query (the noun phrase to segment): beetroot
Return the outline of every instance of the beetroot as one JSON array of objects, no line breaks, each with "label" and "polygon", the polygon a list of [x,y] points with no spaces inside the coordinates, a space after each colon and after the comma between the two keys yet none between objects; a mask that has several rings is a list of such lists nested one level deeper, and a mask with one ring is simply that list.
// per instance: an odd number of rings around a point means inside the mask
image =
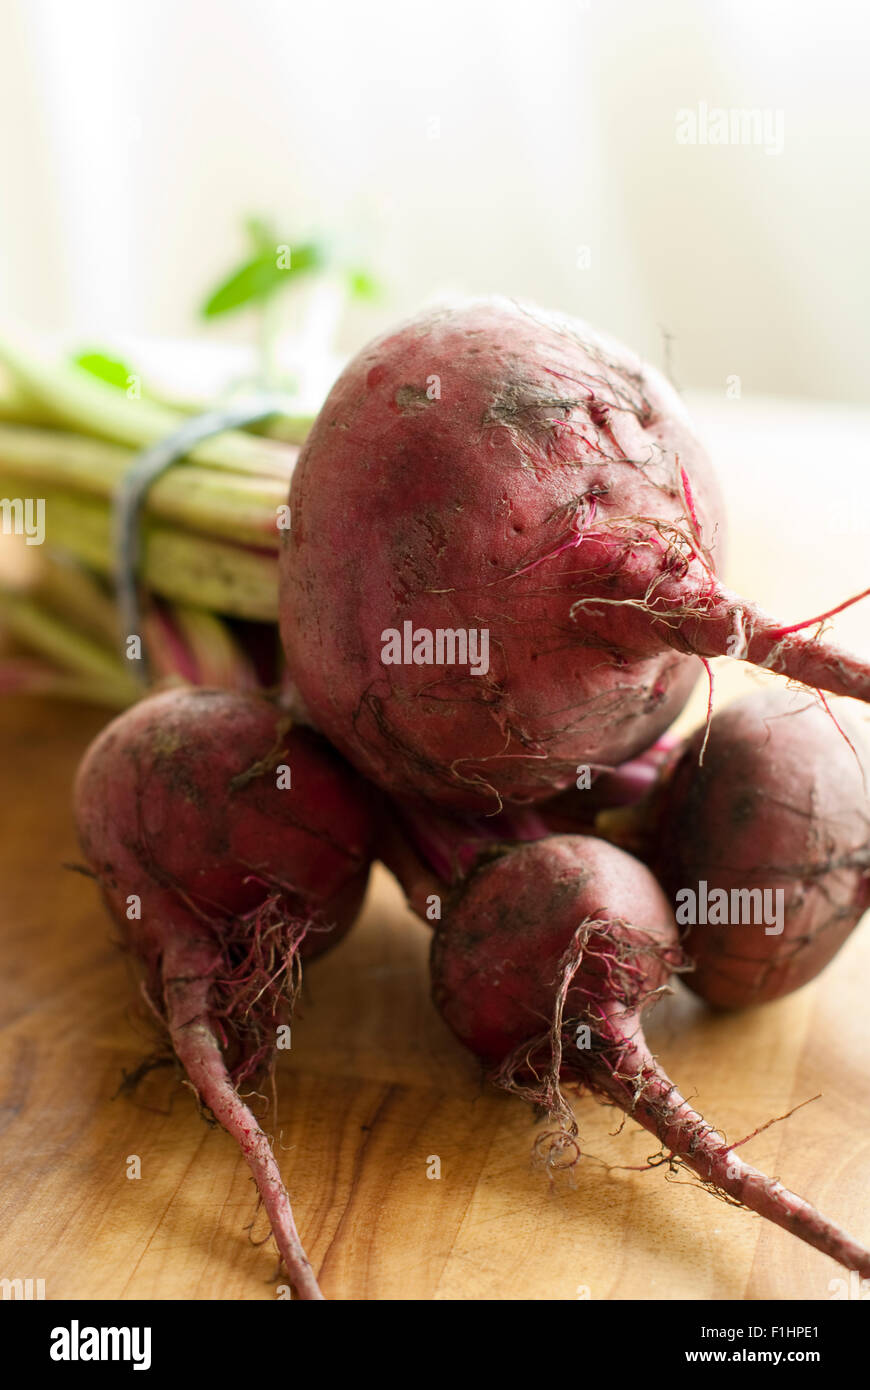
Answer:
[{"label": "beetroot", "polygon": [[237,1141],[252,1172],[282,1258],[300,1299],[322,1297],[298,1236],[281,1174],[265,1135],[236,1088],[273,1062],[280,1027],[287,1023],[299,980],[300,956],[317,954],[348,930],[362,902],[371,855],[371,817],[366,788],[315,733],[290,727],[290,719],[264,698],[211,690],[174,690],[144,700],[111,723],[90,746],[77,773],[74,801],[81,846],[127,949],[140,969],[144,994],[203,1104]]},{"label": "beetroot", "polygon": [[396,796],[491,812],[505,800],[538,801],[574,783],[578,764],[616,766],[652,745],[681,709],[699,670],[697,657],[732,654],[825,689],[870,699],[870,666],[775,621],[723,587],[714,574],[721,546],[722,506],[710,467],[675,392],[659,374],[586,325],[494,299],[425,313],[366,347],[339,376],[302,451],[291,486],[292,530],[282,533],[280,618],[290,668],[322,730],[362,771]]},{"label": "beetroot", "polygon": [[[837,721],[813,698],[770,689],[735,702],[714,716],[707,731],[699,729],[637,820],[647,854],[677,909],[677,923],[684,923],[684,947],[695,966],[685,983],[713,1006],[733,1009],[781,998],[816,976],[833,957],[870,905],[870,759],[858,728],[837,713]],[[706,736],[703,764],[698,760]]]},{"label": "beetroot", "polygon": [[[863,1275],[870,1275],[870,1253],[800,1198],[752,1167],[690,1106],[662,1070],[645,1042],[641,1016],[662,992],[683,959],[672,914],[657,882],[641,863],[605,841],[579,836],[555,836],[507,850],[492,846],[449,898],[445,919],[437,924],[432,947],[432,985],[435,1004],[458,1039],[485,1063],[496,1083],[542,1107],[558,1127],[548,1137],[550,1158],[564,1167],[566,1157],[579,1156],[576,1121],[562,1091],[564,1085],[579,1085],[613,1103],[656,1136],[662,1147],[661,1161],[693,1172],[704,1184],[761,1215]],[[416,874],[410,850],[391,852],[386,855],[419,911],[432,886],[427,874]]]}]

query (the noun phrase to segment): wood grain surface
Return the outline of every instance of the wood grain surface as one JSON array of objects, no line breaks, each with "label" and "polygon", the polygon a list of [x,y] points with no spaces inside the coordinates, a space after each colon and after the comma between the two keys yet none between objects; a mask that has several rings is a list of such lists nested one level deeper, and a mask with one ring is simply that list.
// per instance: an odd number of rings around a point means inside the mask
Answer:
[{"label": "wood grain surface", "polygon": [[[534,1122],[520,1101],[491,1093],[429,1005],[427,985],[428,931],[407,912],[394,882],[378,868],[360,925],[342,947],[307,971],[305,1001],[279,1071],[276,1140],[300,1228],[327,1297],[335,1299],[617,1299],[830,1298],[841,1273],[831,1261],[757,1219],[657,1170],[640,1173],[611,1165],[642,1165],[656,1145],[631,1122],[618,1135],[616,1113],[586,1098],[577,1105],[586,1158],[572,1187],[531,1167]],[[121,1078],[149,1050],[130,978],[92,883],[62,867],[77,854],[68,801],[76,759],[106,715],[30,700],[0,704],[0,764],[3,774],[0,898],[0,1277],[43,1278],[48,1298],[271,1299],[280,1283],[271,1246],[250,1243],[263,1235],[247,1168],[229,1139],[199,1118],[190,1092],[168,1072],[154,1072],[137,1099],[112,1098]],[[754,1139],[745,1152],[865,1240],[870,1240],[867,1008],[870,932],[858,932],[818,983],[778,1004],[737,1017],[713,1017],[681,989],[653,1016],[652,1042],[673,1075],[732,1138],[820,1092],[823,1097]],[[126,1177],[129,1156],[141,1157],[141,1179]],[[441,1159],[441,1179],[427,1178],[432,1155]]]}]

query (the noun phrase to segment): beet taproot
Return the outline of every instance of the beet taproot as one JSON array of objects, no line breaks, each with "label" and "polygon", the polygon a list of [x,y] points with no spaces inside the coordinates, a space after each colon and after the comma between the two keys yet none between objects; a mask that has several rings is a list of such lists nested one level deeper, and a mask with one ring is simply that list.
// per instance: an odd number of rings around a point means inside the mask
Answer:
[{"label": "beet taproot", "polygon": [[299,984],[301,957],[319,954],[348,930],[358,912],[366,886],[372,850],[373,826],[370,792],[318,734],[292,727],[288,717],[265,698],[222,691],[177,689],[145,699],[106,726],[87,751],[75,779],[74,806],[81,847],[127,951],[137,964],[145,997],[203,1105],[236,1140],[250,1168],[287,1273],[300,1299],[323,1297],[297,1233],[287,1193],[267,1137],[237,1091],[242,1082],[270,1069]]}]

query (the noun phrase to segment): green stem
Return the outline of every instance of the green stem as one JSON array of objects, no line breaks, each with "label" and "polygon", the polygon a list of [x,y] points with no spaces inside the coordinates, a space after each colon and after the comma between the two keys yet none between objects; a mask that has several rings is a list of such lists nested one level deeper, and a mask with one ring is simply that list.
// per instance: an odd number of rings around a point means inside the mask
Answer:
[{"label": "green stem", "polygon": [[[292,467],[298,450],[288,446],[283,452],[287,472],[283,478],[243,476],[204,466],[177,463],[153,483],[147,495],[146,514],[210,536],[275,550],[279,547],[278,508],[286,504]],[[134,454],[128,449],[78,435],[0,424],[0,465],[4,473],[27,481],[29,487],[50,485],[110,500],[133,463]]]},{"label": "green stem", "polygon": [[[296,403],[291,396],[279,390],[277,394],[281,403],[287,402],[287,410],[258,421],[253,421],[244,427],[244,433],[267,438],[284,444],[299,446],[304,444],[315,422],[316,415],[294,411],[291,407]],[[187,417],[204,413],[215,408],[214,400],[171,397],[163,397],[150,390],[149,397]],[[236,393],[229,391],[221,403],[227,404],[233,399]],[[35,419],[21,418],[23,423],[46,423]],[[2,401],[0,401],[0,418],[2,418]]]},{"label": "green stem", "polygon": [[9,658],[0,661],[0,695],[45,696],[95,704],[117,710],[125,708],[142,695],[139,686],[130,687],[121,683],[114,684],[105,680],[68,674],[30,659]]},{"label": "green stem", "polygon": [[6,589],[0,589],[0,619],[6,629],[15,639],[69,671],[104,684],[113,692],[123,693],[133,701],[141,692],[137,684],[124,670],[118,658],[32,601]]},{"label": "green stem", "polygon": [[[188,417],[181,411],[144,396],[136,398],[76,366],[61,364],[47,365],[7,340],[0,340],[0,358],[19,388],[33,397],[55,422],[83,433],[135,448],[142,448],[160,441],[176,431]],[[265,477],[288,478],[286,446],[269,439],[250,435],[240,431],[227,431],[196,446],[189,456],[192,461],[218,468]]]},{"label": "green stem", "polygon": [[305,442],[312,429],[316,417],[309,415],[292,415],[283,413],[274,416],[258,424],[252,424],[249,428],[251,433],[284,443],[300,446]]},{"label": "green stem", "polygon": [[33,600],[66,620],[68,624],[81,629],[88,636],[114,650],[118,634],[118,623],[116,606],[109,592],[95,576],[70,557],[54,555],[44,547],[40,550],[38,571],[28,587],[28,594]]},{"label": "green stem", "polygon": [[[273,553],[236,546],[147,521],[143,529],[144,558],[142,576],[143,588],[179,603],[237,617],[276,622],[278,606],[277,556]],[[52,547],[65,551],[99,574],[111,578],[113,558],[110,508],[104,501],[72,493],[45,490],[46,539]],[[6,478],[0,478],[0,495],[8,495]]]},{"label": "green stem", "polygon": [[33,425],[44,425],[48,423],[47,412],[7,371],[0,369],[0,421]]}]

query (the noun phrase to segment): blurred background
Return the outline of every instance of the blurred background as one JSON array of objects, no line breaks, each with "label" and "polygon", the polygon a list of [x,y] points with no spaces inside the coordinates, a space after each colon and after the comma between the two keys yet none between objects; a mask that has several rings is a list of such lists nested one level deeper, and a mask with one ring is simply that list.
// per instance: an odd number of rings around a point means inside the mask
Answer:
[{"label": "blurred background", "polygon": [[[269,218],[291,239],[330,233],[380,281],[381,299],[350,304],[337,329],[342,352],[443,290],[512,293],[589,318],[670,370],[681,386],[724,390],[727,377],[738,374],[744,391],[851,401],[867,399],[865,353],[870,301],[865,263],[870,236],[870,186],[867,179],[869,9],[850,0],[831,0],[822,8],[805,0],[633,0],[441,0],[435,7],[390,0],[303,5],[271,0],[3,0],[0,10],[0,300],[5,320],[106,341],[112,334],[190,337],[203,297],[243,250],[242,220],[252,213]],[[698,113],[705,108],[761,113],[773,137],[758,143],[680,143],[678,112]],[[214,339],[244,337],[244,315],[212,326]]]}]

